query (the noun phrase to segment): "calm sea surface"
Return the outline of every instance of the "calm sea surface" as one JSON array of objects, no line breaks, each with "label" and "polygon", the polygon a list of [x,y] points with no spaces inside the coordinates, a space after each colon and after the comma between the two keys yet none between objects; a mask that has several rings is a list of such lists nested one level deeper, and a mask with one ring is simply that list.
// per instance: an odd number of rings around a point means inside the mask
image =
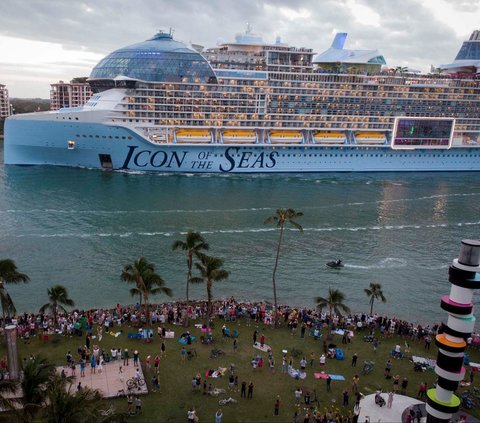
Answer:
[{"label": "calm sea surface", "polygon": [[[20,269],[31,277],[31,284],[8,287],[19,311],[36,311],[47,299],[47,288],[54,284],[65,285],[78,306],[84,308],[134,302],[128,292],[129,286],[119,279],[123,266],[143,255],[155,264],[176,298],[184,298],[186,265],[181,252],[171,252],[171,245],[191,228],[203,232],[211,246],[211,253],[225,259],[225,268],[231,272],[230,279],[215,286],[214,294],[219,297],[231,296],[248,300],[271,299],[271,277],[278,231],[262,222],[280,207],[291,207],[305,214],[298,221],[304,228],[303,234],[293,230],[286,232],[277,278],[280,302],[312,306],[314,296],[325,296],[330,286],[346,293],[347,303],[354,311],[368,310],[368,300],[363,290],[374,280],[382,284],[388,303],[375,305],[376,310],[420,322],[436,321],[444,316],[439,307],[440,296],[448,293],[450,288],[447,278],[448,264],[458,255],[462,238],[480,238],[480,173],[301,174],[238,176],[104,173],[100,171],[46,167],[14,167],[0,164],[0,257],[14,259]],[[338,257],[344,260],[346,267],[338,271],[326,268],[325,263]],[[205,298],[205,286],[196,286],[192,293],[197,298]],[[3,142],[0,153],[3,159]]]}]

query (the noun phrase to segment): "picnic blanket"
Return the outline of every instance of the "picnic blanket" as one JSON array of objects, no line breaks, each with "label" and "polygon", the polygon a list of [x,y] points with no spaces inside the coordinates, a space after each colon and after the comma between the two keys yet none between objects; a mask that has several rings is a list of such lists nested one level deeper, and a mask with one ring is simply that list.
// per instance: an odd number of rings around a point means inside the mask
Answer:
[{"label": "picnic blanket", "polygon": [[296,379],[305,379],[307,375],[306,372],[302,372],[299,370],[292,367],[289,367],[288,372],[290,376]]},{"label": "picnic blanket", "polygon": [[175,332],[173,331],[166,331],[165,334],[165,338],[173,339],[175,336]]},{"label": "picnic blanket", "polygon": [[327,379],[329,375],[331,379],[332,380],[345,380],[345,377],[341,375],[332,374],[320,373],[314,373],[314,378],[317,379]]},{"label": "picnic blanket", "polygon": [[207,377],[214,378],[218,378],[224,375],[227,369],[228,368],[222,368],[220,367],[214,370],[212,369],[206,371],[205,376]]},{"label": "picnic blanket", "polygon": [[203,329],[201,328],[205,326],[202,324],[195,324],[195,328],[199,329]]},{"label": "picnic blanket", "polygon": [[[344,335],[345,331],[346,330],[341,329],[337,329],[333,331],[331,331],[332,334],[336,334],[342,336]],[[347,333],[350,337],[353,337],[354,335],[353,331],[348,330]]]},{"label": "picnic blanket", "polygon": [[414,356],[412,356],[412,360],[414,363],[418,363],[426,365],[426,366],[431,368],[435,367],[436,363],[436,360],[422,357]]},{"label": "picnic blanket", "polygon": [[264,352],[271,350],[270,346],[266,344],[263,345],[263,348],[259,342],[255,342],[257,343],[253,344],[253,347],[260,350]]},{"label": "picnic blanket", "polygon": [[470,362],[469,365],[472,369],[472,371],[480,371],[480,364],[478,363]]},{"label": "picnic blanket", "polygon": [[[183,345],[188,345],[188,341],[186,337],[182,337],[178,339],[178,342]],[[195,341],[196,337],[192,335],[190,335],[191,343],[193,343]]]},{"label": "picnic blanket", "polygon": [[344,353],[342,349],[338,348],[336,348],[336,352],[335,357],[337,360],[344,360],[345,356],[344,358]]},{"label": "picnic blanket", "polygon": [[110,331],[109,333],[110,335],[115,337],[116,339],[116,337],[121,336],[119,335],[123,332],[116,332]]}]

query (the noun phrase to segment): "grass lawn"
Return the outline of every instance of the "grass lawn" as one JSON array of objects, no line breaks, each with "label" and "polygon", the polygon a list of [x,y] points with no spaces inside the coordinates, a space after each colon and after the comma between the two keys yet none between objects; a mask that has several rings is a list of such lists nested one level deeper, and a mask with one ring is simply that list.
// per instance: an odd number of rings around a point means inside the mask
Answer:
[{"label": "grass lawn", "polygon": [[[136,348],[139,352],[150,393],[143,397],[143,414],[128,420],[141,422],[186,421],[188,407],[194,406],[201,422],[214,421],[214,415],[219,408],[223,409],[223,422],[249,422],[292,421],[295,410],[294,391],[299,386],[305,391],[316,392],[320,409],[334,405],[345,414],[351,412],[355,400],[351,390],[351,382],[354,375],[360,376],[359,391],[366,395],[379,388],[387,392],[392,389],[393,379],[386,380],[384,376],[385,365],[395,344],[399,343],[404,351],[404,340],[397,337],[382,339],[378,351],[374,353],[372,344],[363,342],[364,331],[357,333],[350,344],[342,345],[342,337],[337,335],[327,342],[336,344],[345,351],[345,361],[328,359],[323,371],[344,376],[346,381],[331,381],[331,392],[326,392],[326,380],[315,380],[312,373],[321,371],[318,360],[323,351],[323,339],[328,336],[326,328],[322,332],[322,338],[316,341],[307,334],[302,340],[299,330],[294,337],[287,328],[273,329],[253,322],[248,328],[243,320],[227,323],[228,328],[239,330],[238,351],[233,353],[233,342],[231,338],[222,338],[221,329],[223,322],[217,320],[214,332],[215,342],[214,346],[206,346],[194,341],[192,348],[196,349],[197,357],[182,363],[180,352],[181,346],[176,339],[166,339],[167,356],[160,363],[160,391],[152,392],[150,384],[152,370],[146,369],[143,359],[150,354],[153,368],[153,358],[160,353],[161,342],[156,335],[152,343],[127,339],[127,333],[136,329],[124,327],[122,335],[116,338],[106,334],[100,344],[108,353],[112,347],[128,348],[131,354]],[[203,389],[193,391],[191,384],[192,378],[199,372],[202,376],[202,383],[208,368],[229,367],[231,363],[235,364],[239,385],[244,381],[254,384],[253,399],[240,399],[240,392],[228,392],[228,373],[222,378],[208,380],[213,386],[226,389],[227,393],[218,397],[203,395]],[[59,341],[54,343],[33,338],[28,345],[19,339],[19,351],[21,359],[32,354],[45,356],[57,365],[65,364],[65,355],[69,349],[77,360],[77,348],[84,343],[84,337],[59,337]],[[405,375],[409,382],[407,395],[416,397],[420,382],[425,381],[431,388],[436,379],[434,371],[414,372],[413,363],[406,359],[393,359],[392,375],[400,375],[401,381]],[[290,352],[294,349],[301,350],[309,362],[311,351],[315,354],[314,366],[307,365],[307,377],[302,380],[296,380],[281,371],[283,348]],[[276,368],[272,372],[268,365],[268,355],[252,347],[252,336],[255,329],[265,336],[265,341],[272,349]],[[437,349],[433,343],[429,351],[425,351],[422,343],[410,340],[411,354],[436,359]],[[105,400],[120,411],[126,411],[127,403],[125,398]],[[249,361],[258,353],[264,357],[263,369],[253,369]],[[370,374],[362,375],[363,360],[372,360],[377,363]],[[238,404],[230,404],[220,407],[217,402],[226,395],[238,399]],[[350,407],[342,407],[342,393],[346,388],[350,393]],[[209,358],[212,347],[222,349],[227,354],[218,358]],[[273,415],[277,394],[281,400],[279,418]],[[176,338],[184,331],[183,327],[166,325],[167,329],[175,330]],[[471,361],[480,362],[480,353],[476,351],[469,351]],[[191,323],[190,332],[199,339],[201,332]],[[358,356],[357,367],[351,367],[351,357],[356,352]],[[302,356],[298,356],[293,363],[294,368],[299,368],[299,362]],[[473,409],[468,412],[480,418],[480,411]],[[304,404],[300,410],[302,418],[305,412]],[[478,386],[480,374],[473,384]],[[2,346],[2,354],[6,353]]]}]

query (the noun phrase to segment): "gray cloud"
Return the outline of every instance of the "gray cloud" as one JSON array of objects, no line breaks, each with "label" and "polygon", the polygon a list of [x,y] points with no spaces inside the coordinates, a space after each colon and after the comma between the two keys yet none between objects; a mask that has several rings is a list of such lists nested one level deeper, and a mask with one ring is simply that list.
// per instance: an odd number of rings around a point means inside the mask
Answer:
[{"label": "gray cloud", "polygon": [[[378,49],[385,57],[390,66],[409,64],[412,68],[428,69],[430,64],[448,63],[454,58],[462,42],[455,32],[436,19],[420,0],[355,0],[379,14],[380,26],[361,20],[350,7],[351,2],[347,0],[207,0],[200,1],[186,0],[138,0],[134,1],[104,0],[65,1],[61,0],[2,0],[2,10],[0,16],[0,34],[27,39],[61,43],[65,49],[82,50],[104,55],[118,48],[149,38],[159,30],[173,28],[177,39],[210,47],[214,46],[220,38],[225,41],[233,40],[235,33],[243,31],[247,22],[253,25],[254,30],[263,34],[265,41],[271,42],[279,35],[283,41],[295,46],[310,47],[320,53],[331,45],[334,31],[345,31],[349,33],[346,48]],[[480,11],[480,0],[459,1],[447,0],[460,11],[474,13]],[[467,28],[467,32],[476,28]]]}]

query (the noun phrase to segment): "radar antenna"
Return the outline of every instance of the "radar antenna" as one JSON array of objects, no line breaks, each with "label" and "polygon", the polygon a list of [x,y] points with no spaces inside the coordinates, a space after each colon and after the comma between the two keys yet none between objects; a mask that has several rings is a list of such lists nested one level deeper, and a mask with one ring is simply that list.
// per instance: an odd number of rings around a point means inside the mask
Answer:
[{"label": "radar antenna", "polygon": [[250,23],[247,22],[246,25],[246,29],[245,33],[248,34],[250,34],[252,31],[252,25],[251,27]]}]

